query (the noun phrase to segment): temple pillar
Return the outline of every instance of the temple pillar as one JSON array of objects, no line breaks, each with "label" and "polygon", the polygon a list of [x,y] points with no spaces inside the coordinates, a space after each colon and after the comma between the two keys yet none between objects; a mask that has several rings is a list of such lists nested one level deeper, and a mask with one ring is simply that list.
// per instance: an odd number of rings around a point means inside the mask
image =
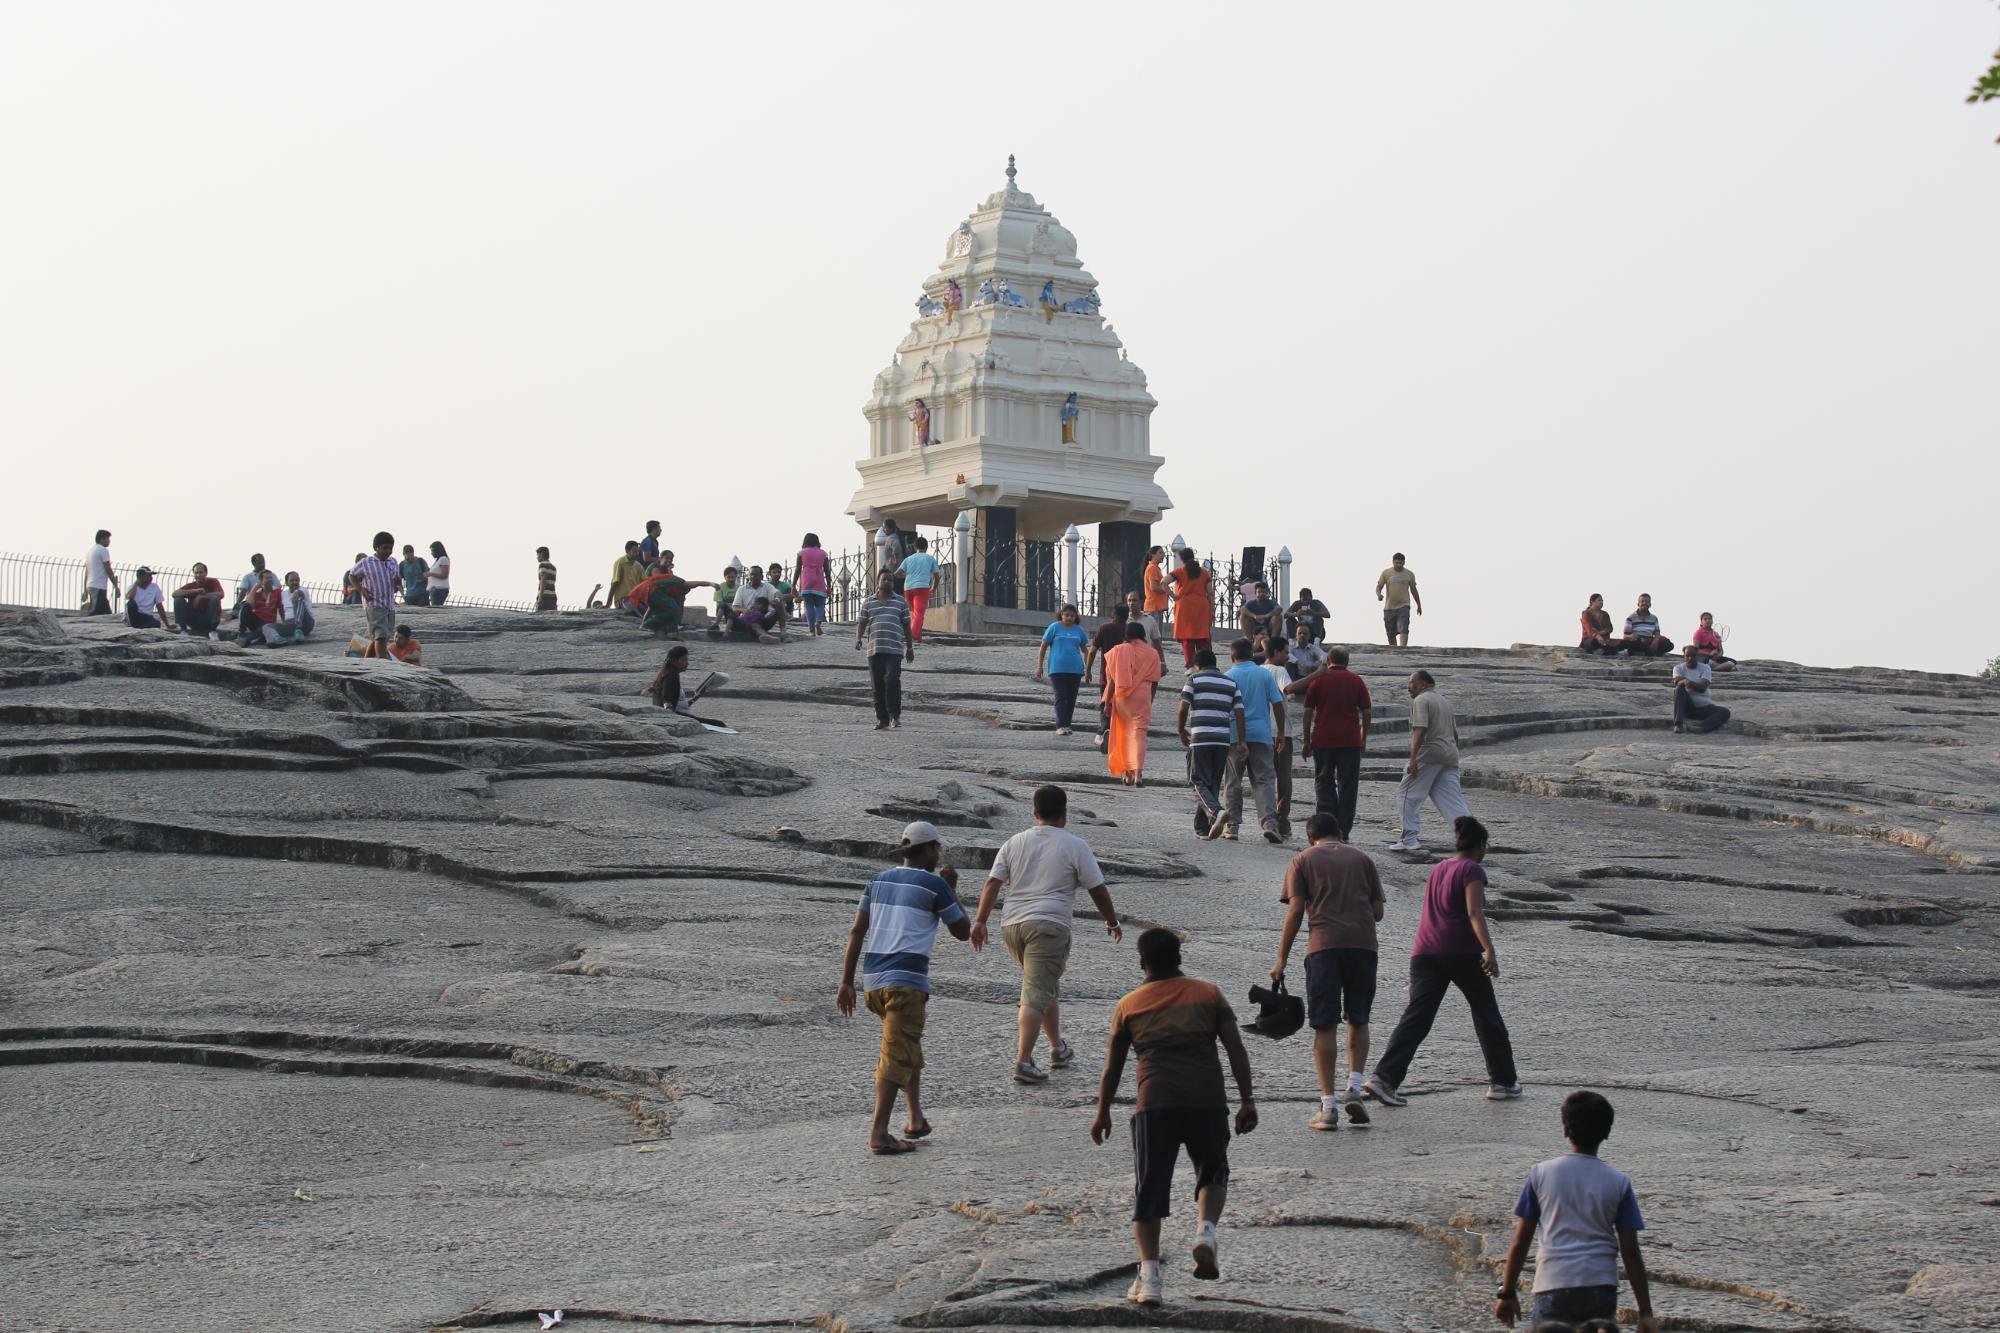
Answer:
[{"label": "temple pillar", "polygon": [[1150,524],[1127,521],[1109,521],[1098,524],[1098,556],[1097,585],[1099,597],[1098,614],[1110,614],[1109,608],[1130,591],[1142,591],[1147,552],[1152,544],[1150,538]]},{"label": "temple pillar", "polygon": [[1020,603],[1022,547],[1018,511],[1014,506],[981,506],[975,514],[981,565],[979,580],[975,587],[974,600],[988,606],[1015,610]]}]

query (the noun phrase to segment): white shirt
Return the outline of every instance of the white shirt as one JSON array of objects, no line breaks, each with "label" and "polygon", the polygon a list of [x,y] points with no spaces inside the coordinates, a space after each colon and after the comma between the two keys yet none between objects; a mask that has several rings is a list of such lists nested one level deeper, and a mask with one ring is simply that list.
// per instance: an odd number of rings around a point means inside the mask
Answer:
[{"label": "white shirt", "polygon": [[1002,926],[1028,920],[1043,920],[1066,926],[1073,920],[1075,893],[1102,885],[1104,877],[1088,845],[1081,838],[1061,828],[1039,824],[1009,838],[1000,849],[989,873],[1006,887]]},{"label": "white shirt", "polygon": [[1309,674],[1328,659],[1326,650],[1314,642],[1303,646],[1294,643],[1288,648],[1292,661],[1301,668],[1302,674]]},{"label": "white shirt", "polygon": [[1713,669],[1709,663],[1699,661],[1692,669],[1683,662],[1675,666],[1672,674],[1675,679],[1689,681],[1689,687],[1686,692],[1690,704],[1701,708],[1710,704],[1709,687],[1713,679]]},{"label": "white shirt", "polygon": [[762,596],[775,606],[782,597],[767,581],[754,586],[745,582],[738,587],[732,602],[733,609],[746,610],[754,606],[757,599]]},{"label": "white shirt", "polygon": [[111,574],[111,559],[108,547],[102,544],[94,544],[87,555],[88,586],[94,590],[106,590],[109,586]]},{"label": "white shirt", "polygon": [[289,587],[281,588],[282,608],[282,619],[295,622],[300,621],[304,616],[312,614],[313,607],[309,591],[303,585],[295,591]]},{"label": "white shirt", "polygon": [[450,557],[440,555],[430,566],[426,576],[426,585],[428,589],[448,589],[450,585]]},{"label": "white shirt", "polygon": [[135,585],[130,592],[129,599],[135,609],[141,614],[157,616],[166,600],[164,592],[156,581],[142,586]]}]

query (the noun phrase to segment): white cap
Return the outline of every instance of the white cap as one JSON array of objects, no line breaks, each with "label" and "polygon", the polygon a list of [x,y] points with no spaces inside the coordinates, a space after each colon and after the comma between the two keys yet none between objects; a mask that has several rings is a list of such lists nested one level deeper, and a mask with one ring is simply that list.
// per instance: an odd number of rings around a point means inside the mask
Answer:
[{"label": "white cap", "polygon": [[946,845],[937,828],[929,822],[917,821],[907,825],[901,836],[901,847],[906,850],[930,842],[936,842],[942,850]]}]

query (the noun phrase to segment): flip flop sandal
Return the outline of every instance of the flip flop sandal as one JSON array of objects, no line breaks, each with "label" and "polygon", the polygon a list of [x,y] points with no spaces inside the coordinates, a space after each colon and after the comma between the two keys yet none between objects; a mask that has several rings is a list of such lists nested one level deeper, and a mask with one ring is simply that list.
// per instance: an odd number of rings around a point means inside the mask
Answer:
[{"label": "flip flop sandal", "polygon": [[882,1146],[870,1145],[870,1152],[875,1155],[899,1155],[917,1151],[917,1144],[901,1140],[894,1140],[894,1146]]},{"label": "flip flop sandal", "polygon": [[932,1126],[927,1120],[915,1128],[906,1128],[903,1132],[903,1139],[913,1141],[928,1137],[934,1131]]}]

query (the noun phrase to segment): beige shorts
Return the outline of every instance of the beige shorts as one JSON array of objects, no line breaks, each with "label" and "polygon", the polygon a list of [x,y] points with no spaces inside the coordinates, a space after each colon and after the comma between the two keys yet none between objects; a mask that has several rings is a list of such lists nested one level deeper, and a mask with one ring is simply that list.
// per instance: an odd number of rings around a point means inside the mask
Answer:
[{"label": "beige shorts", "polygon": [[1023,971],[1020,1006],[1043,1013],[1058,1001],[1061,980],[1071,948],[1071,927],[1050,921],[1032,919],[1003,926],[1003,941],[1010,955]]},{"label": "beige shorts", "polygon": [[888,987],[866,992],[867,1008],[883,1021],[881,1049],[875,1076],[877,1080],[905,1089],[924,1065],[921,1041],[925,1024],[928,993],[903,987]]}]

